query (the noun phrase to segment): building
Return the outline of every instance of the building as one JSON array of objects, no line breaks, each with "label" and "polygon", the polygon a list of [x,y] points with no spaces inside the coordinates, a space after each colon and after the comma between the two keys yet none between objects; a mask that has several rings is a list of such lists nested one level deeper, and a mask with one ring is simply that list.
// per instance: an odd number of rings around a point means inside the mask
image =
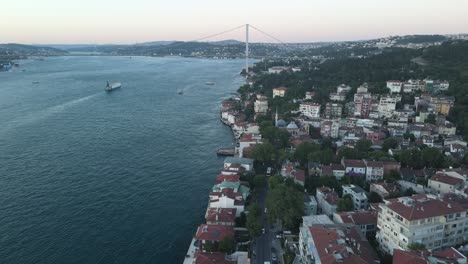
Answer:
[{"label": "building", "polygon": [[433,264],[467,264],[467,258],[461,253],[454,248],[452,247],[436,252],[431,252],[427,250],[418,250],[406,251],[398,249],[394,249],[393,260],[392,264]]},{"label": "building", "polygon": [[341,101],[339,102],[345,101],[346,98],[346,94],[344,93],[330,93],[329,97],[331,101]]},{"label": "building", "polygon": [[366,166],[364,162],[365,161],[360,160],[344,159],[342,159],[341,162],[345,169],[345,173],[346,175],[359,176],[365,176],[366,174]]},{"label": "building", "polygon": [[368,263],[379,263],[379,260],[366,238],[359,232],[355,226],[345,225],[341,224],[337,225],[324,225],[316,224],[312,226],[305,226],[300,229],[299,242],[299,248],[301,263],[308,264],[313,264],[317,263],[326,264],[342,263],[345,264]]},{"label": "building", "polygon": [[392,255],[395,249],[408,250],[408,246],[414,243],[420,243],[425,245],[426,249],[431,250],[435,250],[459,244],[468,239],[468,228],[465,227],[467,212],[466,205],[468,200],[464,200],[464,206],[454,201],[443,200],[431,195],[420,194],[409,197],[403,197],[387,200],[383,203],[379,204],[379,211],[377,225],[378,230],[376,236],[380,249]]},{"label": "building", "polygon": [[382,199],[384,199],[391,195],[400,193],[400,189],[399,186],[393,183],[389,183],[382,182],[378,183],[371,183],[370,186],[370,191],[373,192],[377,193]]},{"label": "building", "polygon": [[337,88],[337,92],[338,94],[342,93],[346,93],[350,92],[352,88],[349,85],[343,84],[339,85]]},{"label": "building", "polygon": [[203,224],[198,227],[196,234],[196,238],[199,244],[200,251],[205,251],[204,246],[208,243],[213,245],[217,245],[222,239],[227,238],[234,239],[234,228],[231,226],[215,225]]},{"label": "building", "polygon": [[387,81],[387,85],[386,86],[390,91],[390,93],[400,93],[402,88],[403,84],[401,81],[393,80],[389,81]]},{"label": "building", "polygon": [[393,115],[396,108],[396,104],[397,104],[401,98],[389,96],[381,96],[378,108],[379,114],[379,116],[385,118],[389,118]]},{"label": "building", "polygon": [[327,103],[326,106],[324,116],[328,119],[334,119],[341,118],[342,114],[343,108],[342,104],[336,103]]},{"label": "building", "polygon": [[364,236],[368,237],[372,237],[376,234],[377,218],[377,211],[355,211],[351,212],[339,212],[335,213],[333,218],[335,223],[339,223],[357,225],[358,229]]},{"label": "building", "polygon": [[207,211],[205,218],[208,225],[218,225],[235,226],[236,213],[236,209],[234,208],[209,208]]},{"label": "building", "polygon": [[430,98],[431,101],[431,105],[433,106],[435,112],[447,116],[450,112],[451,109],[454,105],[455,99],[453,96],[434,96]]},{"label": "building", "polygon": [[458,190],[459,191],[461,191],[464,186],[464,181],[463,179],[450,176],[442,172],[443,173],[437,173],[432,177],[428,180],[428,187],[432,188],[433,189],[438,193],[443,194],[450,193],[454,193]]},{"label": "building", "polygon": [[266,99],[260,98],[262,99],[257,99],[254,103],[254,109],[255,113],[260,114],[264,114],[268,112],[268,100]]},{"label": "building", "polygon": [[339,134],[340,122],[335,120],[334,121],[330,120],[325,120],[321,122],[320,129],[320,133],[322,137],[327,137],[338,138]]},{"label": "building", "polygon": [[367,118],[371,110],[372,102],[372,95],[373,94],[365,92],[367,93],[356,93],[354,96],[354,116],[358,116],[363,118]]},{"label": "building", "polygon": [[215,252],[196,252],[194,256],[193,261],[191,264],[211,264],[215,263],[220,264],[236,264],[236,261],[229,260],[226,255],[225,253]]},{"label": "building", "polygon": [[364,161],[366,168],[366,181],[371,182],[379,181],[383,179],[384,173],[384,163],[381,161],[372,161],[364,160]]},{"label": "building", "polygon": [[236,217],[239,217],[244,210],[245,202],[243,197],[244,197],[243,193],[239,192],[235,192],[231,189],[227,188],[219,192],[211,192],[209,198],[209,203],[208,210],[211,208],[229,208],[236,209]]},{"label": "building", "polygon": [[337,204],[339,197],[337,193],[334,190],[327,187],[320,187],[322,188],[317,188],[316,193],[316,198],[318,206],[318,213],[320,214],[324,214],[332,218],[334,213],[336,212]]},{"label": "building", "polygon": [[320,117],[320,104],[308,102],[304,102],[300,104],[299,111],[305,116],[311,118],[316,118]]},{"label": "building", "polygon": [[343,197],[347,194],[351,195],[353,203],[353,206],[355,210],[364,210],[368,208],[368,199],[364,189],[361,188],[361,187],[352,184],[348,185],[344,185],[342,186],[343,190]]},{"label": "building", "polygon": [[277,88],[273,88],[273,98],[278,97],[284,97],[286,93],[287,89],[286,87],[275,87]]},{"label": "building", "polygon": [[254,160],[253,159],[245,158],[227,157],[224,161],[224,167],[225,169],[232,165],[233,164],[239,164],[247,171],[252,171],[253,169],[253,164]]},{"label": "building", "polygon": [[317,213],[318,205],[316,200],[314,196],[310,196],[306,193],[304,193],[304,201],[305,215],[309,216],[312,215],[316,215]]},{"label": "building", "polygon": [[281,66],[275,66],[270,68],[269,67],[268,72],[274,74],[278,74],[284,71],[288,71],[289,69],[289,67]]},{"label": "building", "polygon": [[315,96],[315,92],[313,91],[307,91],[305,94],[305,100],[310,100],[314,98]]}]

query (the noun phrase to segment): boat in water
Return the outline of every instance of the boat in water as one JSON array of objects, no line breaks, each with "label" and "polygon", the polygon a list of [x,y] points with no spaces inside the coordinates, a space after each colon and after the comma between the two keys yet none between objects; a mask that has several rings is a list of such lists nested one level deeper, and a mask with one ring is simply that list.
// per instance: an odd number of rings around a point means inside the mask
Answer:
[{"label": "boat in water", "polygon": [[204,85],[213,85],[216,83],[209,81],[204,83],[206,84]]},{"label": "boat in water", "polygon": [[184,94],[183,93],[183,90],[179,90],[176,92],[180,95]]},{"label": "boat in water", "polygon": [[34,81],[31,83],[35,84],[39,84],[39,81]]},{"label": "boat in water", "polygon": [[121,83],[114,83],[110,84],[108,81],[107,84],[105,88],[106,89],[104,90],[109,92],[119,88],[121,88]]}]

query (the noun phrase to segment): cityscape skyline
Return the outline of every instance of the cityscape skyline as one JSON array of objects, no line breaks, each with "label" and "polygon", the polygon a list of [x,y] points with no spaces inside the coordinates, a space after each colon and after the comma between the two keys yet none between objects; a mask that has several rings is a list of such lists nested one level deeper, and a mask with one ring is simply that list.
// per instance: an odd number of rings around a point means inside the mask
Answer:
[{"label": "cityscape skyline", "polygon": [[[260,0],[253,3],[243,0],[228,3],[208,0],[167,2],[142,0],[136,2],[103,0],[98,3],[88,0],[78,2],[51,0],[36,2],[21,0],[1,4],[5,13],[0,19],[0,43],[49,44],[127,44],[167,40],[188,41],[226,30],[247,23],[252,24],[287,42],[319,42],[372,39],[394,35],[429,34],[450,34],[465,33],[468,20],[463,11],[468,9],[468,2],[453,0],[449,1],[431,0],[427,1],[415,0],[410,2],[401,0],[384,1],[346,1],[340,0],[324,1],[320,0],[314,1],[291,0],[287,4]],[[234,39],[243,40],[245,33],[240,30],[209,40]],[[273,40],[252,32],[251,42],[274,42]]]}]

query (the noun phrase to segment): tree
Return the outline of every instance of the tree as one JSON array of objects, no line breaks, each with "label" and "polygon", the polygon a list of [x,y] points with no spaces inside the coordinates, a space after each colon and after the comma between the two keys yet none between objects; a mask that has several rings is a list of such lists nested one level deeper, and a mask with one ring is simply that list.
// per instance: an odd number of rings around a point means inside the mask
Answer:
[{"label": "tree", "polygon": [[429,114],[425,120],[425,122],[431,124],[435,124],[436,122],[436,118],[435,114],[431,113],[432,114]]},{"label": "tree", "polygon": [[360,153],[367,153],[369,151],[371,146],[372,146],[372,142],[370,140],[366,139],[361,139],[357,141],[355,149]]},{"label": "tree", "polygon": [[256,175],[255,177],[254,175],[253,183],[254,187],[260,187],[265,185],[266,183],[266,177],[263,175]]},{"label": "tree", "polygon": [[219,241],[218,249],[220,252],[227,253],[232,253],[235,247],[235,243],[233,239],[230,237],[225,237]]},{"label": "tree", "polygon": [[395,138],[391,137],[384,140],[383,143],[382,147],[383,151],[388,151],[389,149],[393,149],[397,148],[398,144],[397,140]]},{"label": "tree", "polygon": [[426,248],[426,246],[424,244],[420,243],[412,243],[408,245],[408,249],[411,250],[425,250]]},{"label": "tree", "polygon": [[337,203],[337,212],[340,212],[351,211],[353,208],[352,196],[349,194],[347,194],[342,197],[344,198],[340,198]]},{"label": "tree", "polygon": [[382,202],[382,198],[375,192],[373,191],[369,193],[368,200],[369,203],[380,203]]},{"label": "tree", "polygon": [[266,205],[268,209],[268,218],[270,222],[274,222],[276,220],[280,220],[283,226],[290,229],[296,228],[300,225],[301,219],[304,213],[303,192],[298,191],[294,187],[290,187],[282,184],[269,191],[268,195],[266,199]]},{"label": "tree", "polygon": [[260,209],[258,205],[256,204],[252,204],[247,208],[248,212],[246,223],[246,226],[249,232],[249,233],[252,237],[256,237],[260,235],[262,227],[259,217],[260,217]]},{"label": "tree", "polygon": [[318,151],[321,149],[320,148],[317,144],[308,142],[304,142],[300,144],[299,144],[296,149],[294,153],[294,158],[299,161],[302,163],[300,164],[305,164],[307,161],[310,153],[311,154],[313,152]]},{"label": "tree", "polygon": [[444,167],[445,159],[444,155],[438,149],[431,147],[427,147],[421,151],[421,155],[422,159],[423,162],[426,167],[440,168]]},{"label": "tree", "polygon": [[251,158],[263,164],[271,162],[275,160],[276,158],[276,150],[270,142],[266,142],[262,144],[256,144],[250,151],[248,155]]},{"label": "tree", "polygon": [[399,172],[395,170],[391,170],[390,172],[385,174],[384,177],[384,179],[388,182],[392,183],[401,179],[401,176]]}]

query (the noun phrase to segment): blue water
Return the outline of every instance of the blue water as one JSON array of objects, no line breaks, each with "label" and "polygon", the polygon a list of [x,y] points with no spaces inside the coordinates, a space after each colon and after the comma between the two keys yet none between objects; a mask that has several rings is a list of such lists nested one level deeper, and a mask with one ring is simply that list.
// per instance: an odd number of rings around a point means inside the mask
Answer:
[{"label": "blue water", "polygon": [[[229,130],[218,121],[219,102],[238,88],[242,81],[238,75],[243,65],[242,60],[218,60],[175,58],[123,57],[57,57],[39,61],[25,61],[17,72],[0,72],[0,263],[181,263],[197,226],[202,221],[209,191],[222,164],[222,159],[215,156],[216,147],[232,145],[232,136]],[[103,90],[106,80],[123,82],[123,88],[108,94]],[[216,86],[205,86],[206,81],[216,81]],[[176,94],[179,89],[185,90],[183,95]]]}]

